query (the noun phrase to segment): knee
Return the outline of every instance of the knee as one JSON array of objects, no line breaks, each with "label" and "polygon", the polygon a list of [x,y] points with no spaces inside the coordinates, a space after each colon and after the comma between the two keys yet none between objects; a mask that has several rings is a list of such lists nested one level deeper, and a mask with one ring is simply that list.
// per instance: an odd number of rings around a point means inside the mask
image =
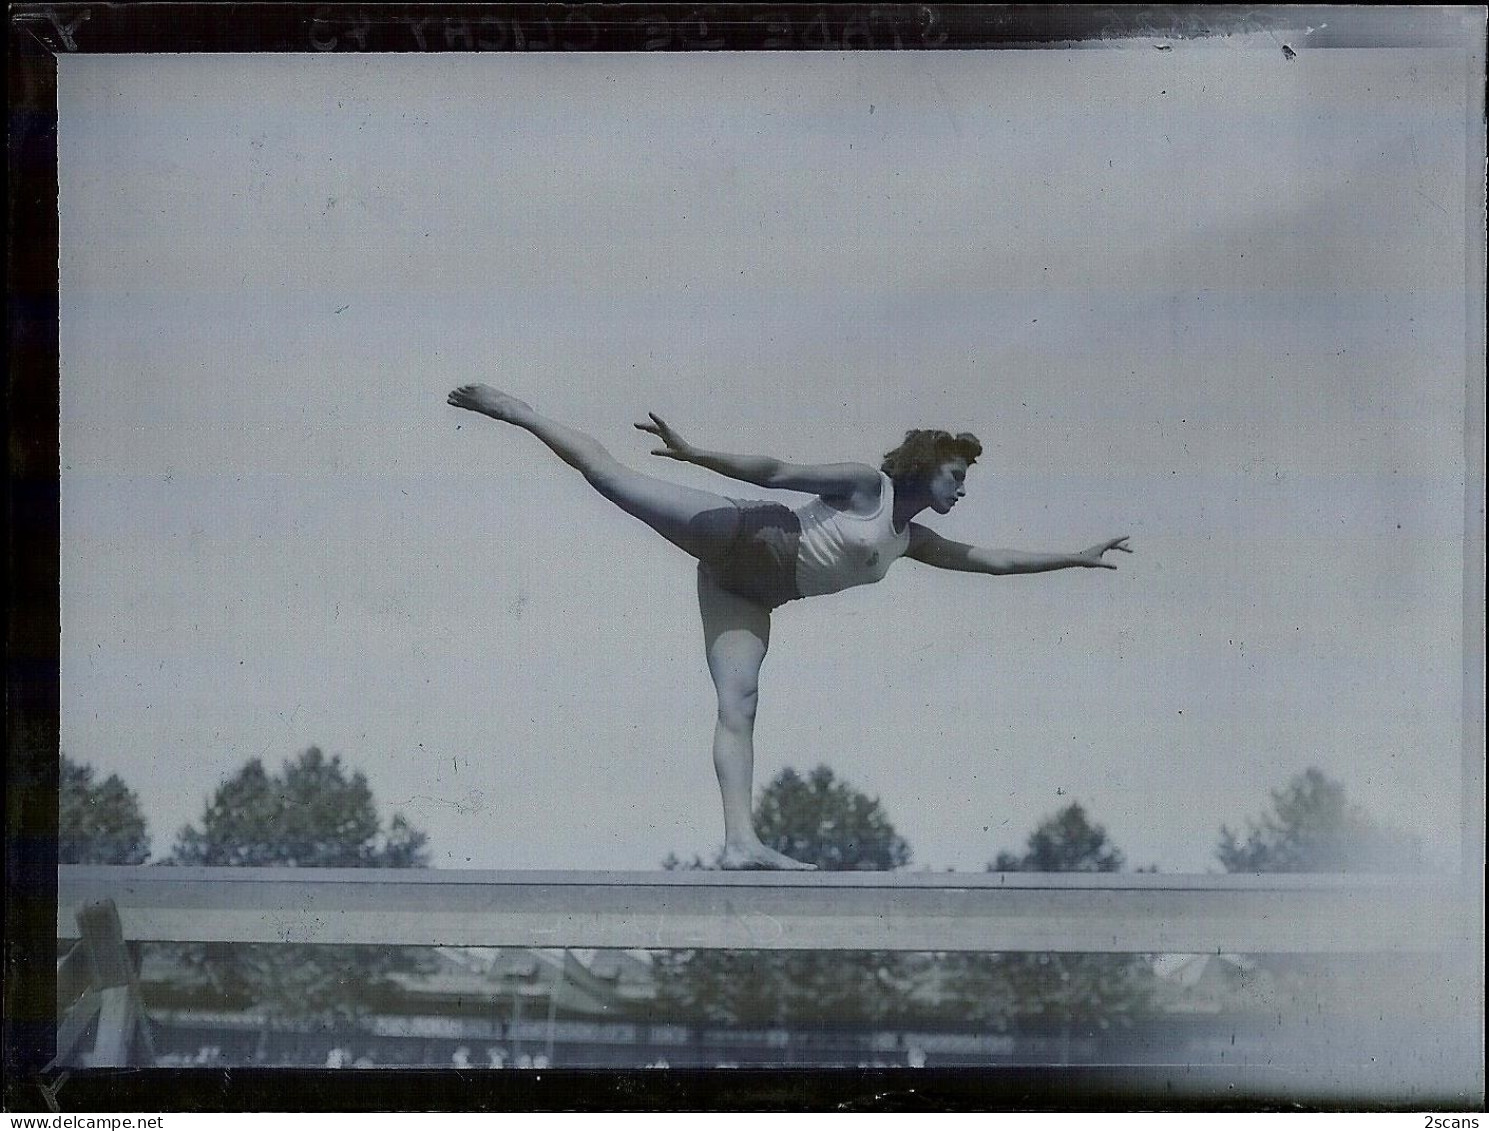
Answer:
[{"label": "knee", "polygon": [[563,457],[596,486],[614,481],[618,474],[624,470],[610,451],[591,437],[585,436],[572,444]]},{"label": "knee", "polygon": [[755,687],[743,688],[720,689],[718,700],[718,722],[724,729],[739,732],[750,732],[753,728],[757,712],[758,698],[758,691]]}]

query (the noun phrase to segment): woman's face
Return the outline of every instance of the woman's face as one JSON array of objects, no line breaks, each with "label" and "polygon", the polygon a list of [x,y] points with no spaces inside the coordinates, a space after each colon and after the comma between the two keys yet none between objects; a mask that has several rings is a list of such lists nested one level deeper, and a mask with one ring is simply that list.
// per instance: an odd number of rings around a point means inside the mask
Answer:
[{"label": "woman's face", "polygon": [[932,507],[937,513],[946,514],[965,493],[964,483],[968,468],[967,461],[959,456],[942,462],[928,481],[928,493]]}]

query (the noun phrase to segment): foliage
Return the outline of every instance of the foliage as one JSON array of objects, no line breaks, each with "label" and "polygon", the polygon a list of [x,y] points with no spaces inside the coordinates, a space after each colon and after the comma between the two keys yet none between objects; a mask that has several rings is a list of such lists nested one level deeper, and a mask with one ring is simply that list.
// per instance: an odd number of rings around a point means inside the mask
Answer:
[{"label": "foliage", "polygon": [[1083,806],[1073,803],[1041,823],[1028,839],[1026,851],[1021,856],[1003,850],[988,867],[988,871],[1073,872],[1119,873],[1126,866],[1123,854],[1109,842],[1104,826],[1090,824]]},{"label": "foliage", "polygon": [[661,1006],[696,1021],[745,1027],[867,1026],[882,1023],[905,1013],[904,996],[910,988],[906,969],[899,955],[887,952],[731,951],[701,951],[663,952],[655,965]]},{"label": "foliage", "polygon": [[1397,872],[1421,870],[1425,864],[1419,840],[1376,821],[1361,808],[1348,802],[1344,786],[1313,767],[1292,779],[1285,788],[1271,791],[1272,810],[1248,821],[1245,841],[1223,825],[1216,855],[1227,872]]},{"label": "foliage", "polygon": [[[1344,785],[1312,767],[1292,778],[1284,788],[1270,791],[1271,809],[1248,821],[1245,840],[1223,825],[1215,854],[1227,872],[1276,873],[1419,872],[1427,866],[1419,840],[1377,821],[1360,807],[1349,802]],[[1278,993],[1300,1014],[1338,1010],[1342,1002],[1376,999],[1380,993],[1379,966],[1359,955],[1347,963],[1320,962],[1316,956],[1273,954],[1255,960],[1275,981]]]},{"label": "foliage", "polygon": [[237,775],[220,785],[204,811],[200,830],[189,825],[180,830],[171,863],[190,865],[337,867],[424,867],[427,863],[426,834],[413,829],[401,815],[395,815],[384,830],[364,773],[347,774],[338,755],[327,759],[319,748],[311,746],[276,775],[269,774],[257,757],[246,764]]},{"label": "foliage", "polygon": [[828,766],[818,765],[804,780],[791,768],[783,769],[762,793],[756,807],[756,829],[764,843],[796,859],[815,864],[822,870],[891,870],[906,866],[912,856],[907,842],[896,833],[878,798],[871,798],[839,780]]},{"label": "foliage", "polygon": [[[427,866],[426,835],[395,814],[385,826],[379,818],[373,795],[362,772],[348,773],[337,756],[329,758],[313,746],[272,774],[255,758],[218,788],[207,804],[199,827],[183,827],[168,863],[186,865],[407,868]],[[398,989],[395,975],[419,972],[427,961],[414,948],[331,945],[283,944],[192,944],[182,949],[182,963],[206,975],[216,992],[233,1002],[256,1004],[263,1014],[262,1057],[270,1027],[287,1021],[356,1022]]]},{"label": "foliage", "polygon": [[[1012,953],[958,956],[952,981],[969,1019],[1005,1028],[1014,1023],[1042,1019],[1055,1024],[1068,1036],[1072,1029],[1089,1030],[1128,1025],[1150,1005],[1154,986],[1153,968],[1147,957],[1117,954]],[[1101,825],[1091,823],[1083,807],[1075,802],[1044,820],[1028,838],[1025,853],[1000,852],[988,871],[1113,873],[1125,869],[1125,859]]]},{"label": "foliage", "polygon": [[[766,845],[825,871],[890,870],[908,865],[912,856],[908,843],[897,834],[880,801],[861,793],[837,777],[829,767],[820,764],[804,778],[794,769],[786,766],[762,791],[754,809],[755,830]],[[722,849],[708,863],[696,854],[687,861],[670,852],[661,864],[664,870],[696,870],[721,867]]]},{"label": "foliage", "polygon": [[[893,953],[864,952],[687,951],[667,953],[656,967],[662,1004],[701,1021],[748,1026],[871,1025],[904,1012],[910,980],[903,958]],[[856,790],[820,765],[805,777],[786,767],[762,791],[755,808],[756,828],[766,845],[827,871],[885,870],[906,865],[912,856],[909,845],[896,832],[880,801]],[[668,869],[705,867],[699,857],[687,863],[671,855],[662,865]]]},{"label": "foliage", "polygon": [[150,843],[137,795],[114,773],[101,782],[95,782],[93,767],[73,761],[64,753],[61,758],[59,790],[58,860],[61,864],[137,865],[145,863],[150,854]]}]

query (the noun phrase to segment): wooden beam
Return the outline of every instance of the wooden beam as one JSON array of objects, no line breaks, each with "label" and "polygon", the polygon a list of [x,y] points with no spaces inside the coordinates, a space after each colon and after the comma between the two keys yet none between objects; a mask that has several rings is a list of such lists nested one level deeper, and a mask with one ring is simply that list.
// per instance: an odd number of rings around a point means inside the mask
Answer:
[{"label": "wooden beam", "polygon": [[76,1064],[73,1054],[86,1032],[89,1025],[100,1012],[102,1005],[102,997],[98,991],[88,990],[63,1014],[57,1030],[56,1043],[56,1053],[48,1066],[48,1070],[60,1064]]},{"label": "wooden beam", "polygon": [[123,1067],[130,1064],[134,1033],[139,1020],[131,991],[127,985],[114,985],[100,991],[101,1005],[94,1049],[87,1061],[87,1067]]},{"label": "wooden beam", "polygon": [[1424,952],[1457,949],[1468,936],[1477,911],[1454,876],[1391,876],[840,873],[618,873],[66,866],[59,869],[58,937],[72,937],[71,909],[90,901],[113,898],[127,939],[467,946],[1228,953]]},{"label": "wooden beam", "polygon": [[80,939],[68,949],[65,956],[58,961],[56,977],[57,1016],[63,1016],[66,1012],[92,984],[92,970],[85,943]]},{"label": "wooden beam", "polygon": [[[134,963],[125,942],[115,900],[106,896],[84,901],[75,914],[80,940],[58,965],[60,1019],[54,1064],[69,1062],[89,1021],[98,1016],[93,1052],[84,1059],[88,1066],[126,1066],[138,1057],[144,1065],[154,1063],[154,1049],[147,1016],[141,1006]],[[61,995],[64,976],[74,984],[85,965],[90,986],[70,1009]]]},{"label": "wooden beam", "polygon": [[125,946],[121,922],[114,901],[106,895],[85,903],[75,914],[91,967],[91,982],[94,988],[103,990],[132,984],[134,979],[131,960]]}]

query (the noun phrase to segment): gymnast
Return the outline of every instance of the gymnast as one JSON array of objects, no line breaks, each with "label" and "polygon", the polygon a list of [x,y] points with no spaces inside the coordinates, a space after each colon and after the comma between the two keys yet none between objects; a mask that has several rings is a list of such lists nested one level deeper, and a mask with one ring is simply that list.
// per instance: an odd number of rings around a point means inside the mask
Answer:
[{"label": "gymnast", "polygon": [[709,671],[717,692],[718,708],[712,754],[723,802],[725,838],[721,864],[726,868],[807,870],[814,867],[769,848],[757,835],[752,821],[753,741],[759,673],[768,648],[772,611],[787,602],[878,581],[903,556],[946,570],[1002,575],[1076,568],[1117,568],[1103,556],[1110,551],[1131,552],[1125,536],[1108,540],[1077,553],[1036,553],[982,548],[945,539],[913,519],[927,509],[946,515],[964,495],[967,471],[981,453],[981,444],[973,434],[912,429],[877,469],[857,462],[799,466],[768,457],[725,454],[696,448],[656,415],[634,426],[661,441],[653,455],[696,465],[761,488],[803,492],[816,497],[794,510],[775,502],[731,498],[659,479],[624,466],[592,437],[542,416],[524,402],[485,385],[470,384],[451,391],[446,403],[526,429],[583,476],[595,490],[697,560],[697,590]]}]

